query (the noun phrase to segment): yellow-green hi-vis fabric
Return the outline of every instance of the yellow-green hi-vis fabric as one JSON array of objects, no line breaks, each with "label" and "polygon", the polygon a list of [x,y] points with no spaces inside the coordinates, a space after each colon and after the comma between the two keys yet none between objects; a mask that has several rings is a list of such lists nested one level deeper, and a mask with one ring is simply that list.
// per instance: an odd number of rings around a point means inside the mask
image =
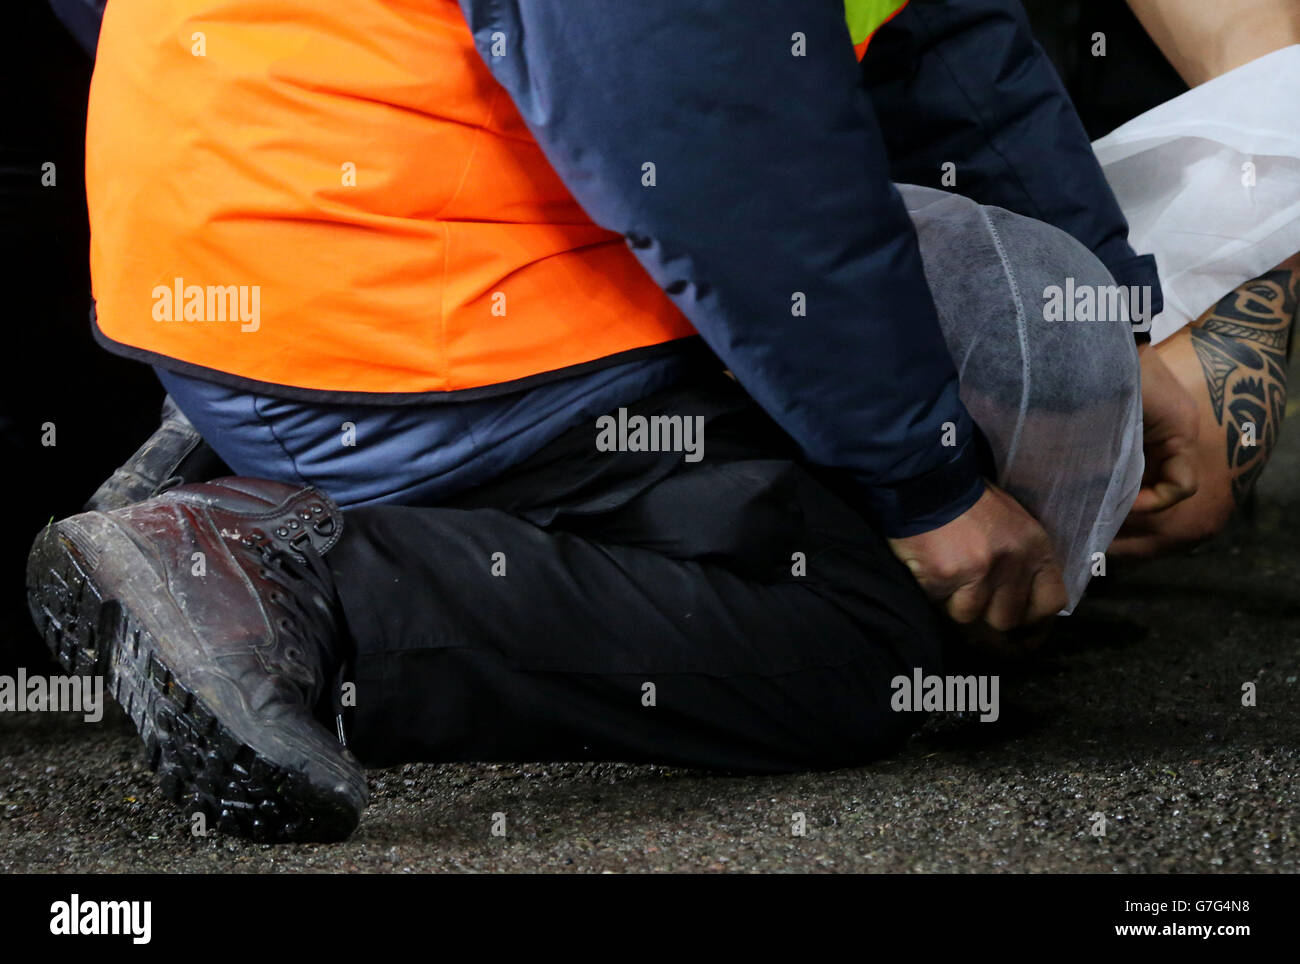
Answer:
[{"label": "yellow-green hi-vis fabric", "polygon": [[849,31],[859,60],[864,56],[871,38],[880,27],[891,19],[906,6],[908,0],[845,0],[845,8]]}]

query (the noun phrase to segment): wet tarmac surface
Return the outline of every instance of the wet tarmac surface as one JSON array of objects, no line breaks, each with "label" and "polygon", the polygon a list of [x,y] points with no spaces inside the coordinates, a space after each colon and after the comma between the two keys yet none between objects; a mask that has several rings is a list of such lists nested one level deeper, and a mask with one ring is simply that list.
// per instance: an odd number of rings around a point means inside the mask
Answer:
[{"label": "wet tarmac surface", "polygon": [[[1297,871],[1300,867],[1300,427],[1292,423],[1261,486],[1257,518],[1196,553],[1110,571],[1035,664],[1003,673],[999,721],[947,717],[935,720],[896,757],[853,771],[754,778],[622,765],[413,765],[372,773],[373,802],[354,838],[340,845],[265,846],[219,836],[193,837],[187,819],[159,796],[130,727],[116,710],[97,726],[53,714],[0,714],[0,872],[517,871],[1051,871],[1098,872]],[[1245,682],[1256,683],[1256,706],[1241,705]]]}]

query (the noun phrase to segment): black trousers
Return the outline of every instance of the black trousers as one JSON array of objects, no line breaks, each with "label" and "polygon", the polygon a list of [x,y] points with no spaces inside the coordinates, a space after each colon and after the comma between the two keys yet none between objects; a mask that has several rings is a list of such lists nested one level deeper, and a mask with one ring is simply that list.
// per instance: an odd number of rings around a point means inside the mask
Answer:
[{"label": "black trousers", "polygon": [[375,506],[347,510],[344,537],[329,555],[353,644],[356,705],[350,725],[350,746],[368,766],[414,761],[517,761],[622,760],[762,772],[858,765],[898,747],[919,719],[890,709],[890,680],[915,668],[938,670],[942,628],[936,613],[880,536],[840,493],[837,480],[801,463],[791,442],[732,381],[719,373],[629,405],[629,414],[703,416],[704,458],[692,463],[676,453],[598,452],[595,425],[580,425],[513,471],[452,504],[434,508]]}]

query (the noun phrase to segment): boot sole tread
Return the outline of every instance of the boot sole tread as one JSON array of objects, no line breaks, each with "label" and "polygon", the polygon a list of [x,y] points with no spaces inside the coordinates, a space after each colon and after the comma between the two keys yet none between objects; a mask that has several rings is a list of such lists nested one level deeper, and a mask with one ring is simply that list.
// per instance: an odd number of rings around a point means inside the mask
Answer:
[{"label": "boot sole tread", "polygon": [[158,776],[164,797],[204,815],[207,827],[269,843],[344,840],[356,827],[360,813],[345,800],[316,786],[300,772],[265,758],[222,724],[218,716],[166,666],[152,633],[131,611],[96,581],[94,568],[56,526],[48,528],[37,538],[28,562],[28,607],[51,653],[66,672],[75,675],[103,675],[106,688],[130,718],[145,745],[145,762]]}]

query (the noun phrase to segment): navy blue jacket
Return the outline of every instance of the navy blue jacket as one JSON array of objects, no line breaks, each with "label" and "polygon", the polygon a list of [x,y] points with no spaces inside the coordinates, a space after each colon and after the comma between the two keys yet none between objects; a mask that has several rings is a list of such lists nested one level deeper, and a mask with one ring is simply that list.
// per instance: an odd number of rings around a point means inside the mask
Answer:
[{"label": "navy blue jacket", "polygon": [[[945,523],[969,507],[982,491],[972,430],[923,273],[915,236],[892,179],[938,184],[943,162],[954,161],[961,193],[1057,224],[1091,247],[1123,282],[1157,284],[1152,259],[1138,259],[1126,241],[1127,227],[1055,71],[1030,36],[1022,7],[1014,0],[917,0],[877,34],[864,72],[854,57],[841,0],[659,0],[645,4],[587,0],[460,0],[482,56],[509,93],[556,170],[595,222],[619,233],[745,387],[816,463],[848,469],[863,485],[865,499],[890,535],[910,535]],[[947,424],[956,431],[956,447],[942,445]]]},{"label": "navy blue jacket", "polygon": [[83,48],[93,57],[95,50],[106,0],[50,0],[50,5],[56,15]]},{"label": "navy blue jacket", "polygon": [[[1160,305],[1153,259],[1137,257],[1127,242],[1127,227],[1056,73],[1033,40],[1018,0],[915,0],[876,35],[863,67],[854,58],[841,0],[656,0],[647,4],[592,0],[459,0],[483,58],[511,96],[557,172],[596,223],[624,235],[640,260],[751,394],[817,463],[846,469],[861,483],[864,502],[891,536],[914,534],[945,523],[969,507],[983,490],[973,436],[922,269],[914,232],[892,181],[939,185],[944,163],[956,164],[956,191],[1058,225],[1092,248],[1122,284],[1150,284]],[[52,0],[79,15],[98,0]]]}]

